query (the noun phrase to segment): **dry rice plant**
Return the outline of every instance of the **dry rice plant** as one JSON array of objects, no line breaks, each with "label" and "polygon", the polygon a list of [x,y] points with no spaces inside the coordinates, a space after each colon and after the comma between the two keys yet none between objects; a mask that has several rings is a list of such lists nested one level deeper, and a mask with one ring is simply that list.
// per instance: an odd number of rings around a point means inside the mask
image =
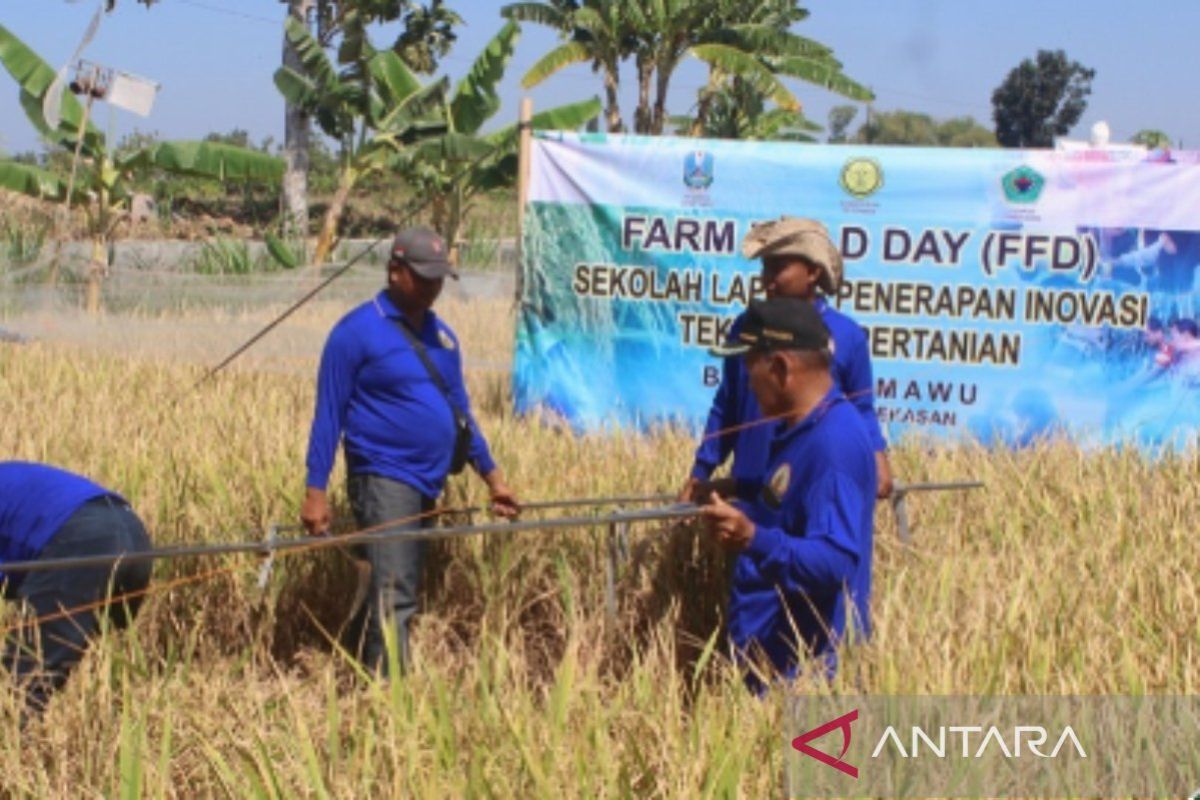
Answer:
[{"label": "dry rice plant", "polygon": [[[776,794],[786,740],[781,691],[759,701],[745,692],[719,645],[725,564],[694,527],[635,527],[631,562],[620,578],[618,618],[604,614],[604,531],[567,530],[461,540],[437,546],[415,639],[418,666],[405,679],[375,682],[357,673],[338,640],[355,587],[355,570],[336,552],[283,558],[266,593],[255,588],[257,562],[248,557],[158,564],[156,586],[133,631],[102,638],[42,722],[19,734],[14,699],[0,692],[0,794],[22,797],[763,796]],[[980,478],[987,491],[920,495],[911,501],[914,544],[901,547],[887,508],[877,512],[874,639],[849,653],[833,691],[893,693],[1194,693],[1200,690],[1200,552],[1192,538],[1200,481],[1194,453],[1151,462],[1129,451],[1081,452],[1060,442],[1015,452],[913,443],[895,447],[895,470],[906,481]],[[0,346],[0,454],[61,464],[121,490],[142,514],[159,544],[253,538],[270,522],[296,519],[316,360],[324,333],[344,308],[322,306],[278,331],[272,354],[296,367],[276,370],[260,355],[193,392],[188,387],[258,319],[104,319],[85,334],[96,349],[56,342]],[[486,365],[469,376],[478,416],[515,489],[527,500],[671,491],[684,475],[694,443],[682,432],[575,437],[547,421],[516,419],[507,411],[507,375],[511,327],[503,304],[447,304],[444,312],[459,329],[469,363]],[[455,478],[445,501],[453,507],[480,502],[479,481]]]}]

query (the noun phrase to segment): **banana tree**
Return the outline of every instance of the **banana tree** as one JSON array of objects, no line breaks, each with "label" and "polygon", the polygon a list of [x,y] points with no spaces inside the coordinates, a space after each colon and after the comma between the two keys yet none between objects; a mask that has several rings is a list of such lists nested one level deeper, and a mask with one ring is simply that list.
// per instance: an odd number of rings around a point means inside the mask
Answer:
[{"label": "banana tree", "polygon": [[[450,245],[456,259],[459,233],[477,198],[488,191],[513,185],[516,180],[518,127],[511,125],[486,135],[479,134],[483,125],[494,116],[502,104],[495,89],[502,79],[520,33],[518,25],[510,21],[487,43],[441,110],[447,130],[443,135],[425,141],[408,151],[398,162],[402,174],[419,195],[430,199],[433,226]],[[531,127],[547,129],[574,129],[601,113],[600,100],[592,99],[553,108],[533,115]]]},{"label": "banana tree", "polygon": [[363,177],[387,168],[408,146],[446,131],[446,124],[434,118],[449,84],[446,78],[424,86],[393,50],[378,51],[369,43],[364,18],[353,12],[345,18],[336,66],[304,24],[290,17],[285,21],[285,35],[298,55],[302,70],[282,66],[274,75],[275,85],[288,102],[308,112],[326,135],[337,141],[340,147],[339,183],[324,218],[312,261],[318,265],[324,262],[335,245],[338,227],[350,193]]},{"label": "banana tree", "polygon": [[[632,23],[639,32],[634,54],[639,67],[639,100],[637,115],[639,132],[661,134],[666,120],[665,106],[671,78],[681,62],[690,56],[708,64],[710,72],[709,87],[701,92],[697,123],[703,128],[710,96],[732,77],[747,82],[786,112],[800,113],[801,104],[781,78],[794,77],[860,101],[874,99],[871,92],[843,74],[829,47],[790,31],[792,26],[809,15],[792,0],[771,0],[752,4],[737,0],[659,0],[629,6]],[[649,102],[651,74],[655,85],[653,107]]]},{"label": "banana tree", "polygon": [[808,119],[800,112],[778,107],[768,108],[769,98],[750,82],[738,77],[731,77],[725,85],[717,88],[708,99],[707,113],[703,121],[691,116],[678,116],[669,118],[676,134],[726,139],[787,141],[811,143],[816,141],[815,134],[821,131],[822,127]]},{"label": "banana tree", "polygon": [[283,174],[283,161],[258,152],[213,142],[188,141],[156,143],[116,156],[108,148],[104,137],[86,118],[85,110],[72,95],[63,94],[59,126],[51,129],[43,112],[44,98],[55,76],[54,70],[6,28],[0,24],[0,62],[19,85],[21,104],[28,118],[48,144],[79,154],[81,166],[73,185],[47,170],[9,160],[0,160],[0,187],[83,211],[93,250],[88,272],[87,309],[94,312],[99,309],[101,282],[109,267],[109,245],[119,224],[127,217],[135,180],[153,171],[225,181],[277,182]]},{"label": "banana tree", "polygon": [[500,8],[502,16],[518,22],[531,22],[555,29],[566,41],[543,55],[527,72],[522,81],[523,88],[530,89],[571,64],[590,62],[594,72],[601,75],[605,93],[605,119],[607,132],[621,132],[624,128],[619,103],[620,63],[632,54],[636,31],[632,28],[631,9],[642,0],[583,0],[577,3],[560,0],[542,0],[542,2],[516,2]]}]

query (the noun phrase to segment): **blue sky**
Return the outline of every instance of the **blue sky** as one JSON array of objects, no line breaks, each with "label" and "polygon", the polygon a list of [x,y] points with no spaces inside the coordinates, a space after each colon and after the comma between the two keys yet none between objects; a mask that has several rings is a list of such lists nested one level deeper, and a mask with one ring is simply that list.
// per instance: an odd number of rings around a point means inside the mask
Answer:
[{"label": "blue sky", "polygon": [[[1118,1],[1011,0],[985,3],[974,0],[816,0],[807,4],[813,15],[796,30],[832,47],[850,75],[876,90],[878,110],[905,108],[941,117],[971,115],[991,128],[990,93],[1013,66],[1039,49],[1063,48],[1070,57],[1098,70],[1088,112],[1073,134],[1082,139],[1095,120],[1108,120],[1115,140],[1125,139],[1141,128],[1161,128],[1186,147],[1200,147],[1200,104],[1194,103],[1195,38],[1200,26],[1200,1],[1172,0],[1148,8]],[[283,104],[270,79],[280,60],[282,5],[279,0],[164,0],[149,10],[129,0],[119,0],[117,10],[106,18],[84,57],[159,81],[163,87],[151,116],[145,119],[103,107],[96,121],[117,137],[132,130],[154,131],[166,138],[193,138],[238,127],[249,130],[254,139],[282,136]],[[96,0],[0,0],[0,21],[56,67],[69,57],[96,7]],[[499,4],[474,0],[448,0],[466,21],[444,70],[459,77],[500,24]],[[521,93],[519,78],[537,57],[555,44],[553,32],[527,24],[500,92],[505,103],[496,121],[513,122]],[[0,151],[16,152],[38,147],[37,138],[17,103],[17,85],[0,71]],[[574,66],[529,92],[539,109],[601,93],[600,82],[586,66]],[[689,63],[676,72],[668,105],[671,113],[686,113],[706,75],[701,64]],[[794,88],[809,116],[824,125],[829,108],[845,100],[797,82]],[[629,118],[634,105],[632,68],[623,77],[623,109]]]}]

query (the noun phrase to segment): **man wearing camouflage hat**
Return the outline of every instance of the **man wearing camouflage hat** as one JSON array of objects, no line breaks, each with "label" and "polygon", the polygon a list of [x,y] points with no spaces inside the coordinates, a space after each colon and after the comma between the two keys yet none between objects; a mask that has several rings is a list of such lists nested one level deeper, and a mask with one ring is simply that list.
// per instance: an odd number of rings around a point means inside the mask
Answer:
[{"label": "man wearing camouflage hat", "polygon": [[[892,492],[892,480],[885,442],[876,416],[873,399],[873,380],[866,335],[860,326],[834,308],[826,298],[835,295],[843,273],[843,258],[821,222],[810,219],[786,216],[753,226],[742,242],[743,256],[762,259],[762,283],[768,298],[793,297],[813,302],[833,337],[832,374],[834,382],[860,413],[875,450],[878,498],[887,498]],[[701,443],[682,495],[688,499],[699,499],[713,471],[733,453],[734,460],[731,472],[739,493],[752,493],[762,481],[775,424],[762,420],[762,413],[748,383],[744,365],[737,359],[726,360]],[[739,316],[730,334],[736,339],[744,320]]]},{"label": "man wearing camouflage hat", "polygon": [[[349,500],[358,526],[384,532],[432,526],[434,506],[448,475],[469,463],[488,485],[493,511],[505,517],[517,516],[520,506],[490,454],[486,441],[472,416],[463,379],[461,353],[456,335],[432,310],[446,277],[457,278],[444,242],[434,231],[418,226],[400,232],[394,239],[387,268],[387,287],[348,314],[333,328],[322,354],[307,459],[307,489],[300,518],[311,535],[327,533],[332,521],[326,490],[340,440],[347,464]],[[372,543],[364,549],[372,568],[362,659],[369,668],[386,670],[384,627],[395,630],[401,667],[409,663],[408,623],[417,610],[424,542],[413,539]]]}]

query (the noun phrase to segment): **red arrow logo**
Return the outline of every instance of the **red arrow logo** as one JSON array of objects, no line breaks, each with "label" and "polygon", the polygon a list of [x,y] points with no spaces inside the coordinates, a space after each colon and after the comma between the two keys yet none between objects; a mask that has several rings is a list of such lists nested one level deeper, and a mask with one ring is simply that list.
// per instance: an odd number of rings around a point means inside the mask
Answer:
[{"label": "red arrow logo", "polygon": [[[850,746],[852,733],[851,724],[858,719],[859,711],[857,709],[800,735],[792,740],[792,747],[802,753],[857,779],[859,774],[858,768],[842,760]],[[835,729],[841,729],[843,742],[841,752],[836,758],[807,744],[824,736]]]}]

